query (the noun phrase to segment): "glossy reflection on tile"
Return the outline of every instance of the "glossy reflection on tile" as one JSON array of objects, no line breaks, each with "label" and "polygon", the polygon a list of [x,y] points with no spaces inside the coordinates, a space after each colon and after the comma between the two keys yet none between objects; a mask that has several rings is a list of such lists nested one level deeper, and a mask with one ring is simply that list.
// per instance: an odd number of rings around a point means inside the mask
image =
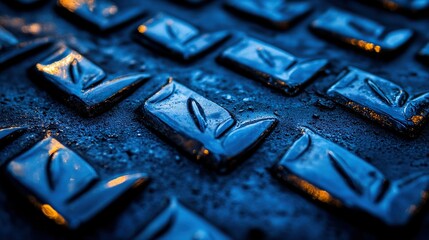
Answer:
[{"label": "glossy reflection on tile", "polygon": [[155,131],[186,152],[198,162],[202,162],[210,167],[223,171],[231,169],[243,155],[249,152],[271,132],[277,122],[275,118],[269,116],[261,118],[251,119],[242,123],[238,123],[236,119],[225,109],[182,85],[171,80],[170,82],[149,99],[140,107],[139,111],[142,118],[142,122]]},{"label": "glossy reflection on tile", "polygon": [[418,133],[426,122],[429,115],[429,93],[422,93],[415,96],[411,96],[402,88],[394,83],[358,69],[349,67],[340,74],[337,82],[328,90],[328,94],[337,102],[362,115],[386,127],[388,127],[400,133],[413,137]]},{"label": "glossy reflection on tile", "polygon": [[390,181],[378,170],[362,159],[336,144],[319,136],[308,129],[303,129],[302,135],[290,148],[273,169],[275,174],[283,181],[295,187],[316,201],[339,208],[345,208],[351,211],[358,211],[366,213],[380,220],[385,224],[393,226],[406,225],[414,215],[419,211],[429,198],[429,174],[416,173],[399,180]]},{"label": "glossy reflection on tile", "polygon": [[226,66],[236,70],[239,72],[280,90],[289,95],[295,94],[301,89],[328,65],[328,60],[324,59],[300,59],[276,47],[270,45],[258,40],[250,38],[243,38],[238,43],[227,49],[219,57],[220,62]]},{"label": "glossy reflection on tile", "polygon": [[184,21],[172,16],[162,13],[160,13],[139,26],[135,35],[136,40],[153,50],[162,52],[169,55],[171,57],[178,58],[181,60],[192,60],[202,55],[221,43],[230,35],[226,32],[202,33],[199,29]]},{"label": "glossy reflection on tile", "polygon": [[17,157],[7,164],[7,173],[13,182],[17,184],[33,205],[34,205],[48,218],[52,220],[59,225],[63,225],[71,229],[76,229],[84,223],[90,220],[100,212],[106,208],[127,191],[142,184],[147,181],[147,175],[140,173],[135,173],[118,176],[108,179],[101,179],[94,169],[82,158],[77,154],[53,138],[46,138],[24,153]]},{"label": "glossy reflection on tile", "polygon": [[128,95],[143,83],[150,78],[150,75],[139,73],[124,75],[117,75],[107,76],[105,72],[98,66],[74,50],[64,45],[63,44],[56,52],[37,64],[33,69],[32,76],[36,82],[40,83],[53,92],[53,94],[58,96],[68,104],[82,114],[88,116],[93,116],[102,112],[111,107],[121,99]]},{"label": "glossy reflection on tile", "polygon": [[17,38],[11,33],[0,25],[0,68],[1,68],[15,60],[26,57],[35,51],[40,50],[52,44],[52,40],[49,38],[36,38],[32,40],[26,41],[21,41]]},{"label": "glossy reflection on tile", "polygon": [[226,240],[231,239],[221,231],[197,214],[183,206],[182,204],[175,199],[171,199],[168,207],[155,218],[133,239],[140,240],[156,239],[160,240],[177,239],[187,239],[210,240]]},{"label": "glossy reflection on tile", "polygon": [[374,21],[368,19],[345,11],[334,8],[330,8],[324,13],[311,23],[311,29],[322,36],[335,41],[340,42],[366,52],[374,54],[390,54],[398,52],[401,49],[410,41],[414,33],[411,29],[395,29],[391,30]]},{"label": "glossy reflection on tile", "polygon": [[71,14],[72,20],[81,20],[88,24],[98,31],[107,31],[126,23],[140,16],[144,13],[143,7],[138,4],[133,4],[126,1],[96,0],[58,0],[58,4],[59,8]]},{"label": "glossy reflection on tile", "polygon": [[262,22],[272,27],[283,30],[288,28],[292,25],[305,16],[312,10],[312,6],[309,2],[301,1],[277,0],[226,0],[226,6],[239,13],[249,16],[249,18],[258,22]]}]

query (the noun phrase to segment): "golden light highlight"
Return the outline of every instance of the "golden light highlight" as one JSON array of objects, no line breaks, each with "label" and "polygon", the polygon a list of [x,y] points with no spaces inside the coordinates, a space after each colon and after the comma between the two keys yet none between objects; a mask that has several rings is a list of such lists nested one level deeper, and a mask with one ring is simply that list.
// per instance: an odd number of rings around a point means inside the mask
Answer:
[{"label": "golden light highlight", "polygon": [[60,143],[57,141],[53,140],[51,143],[51,148],[49,150],[49,155],[51,155],[55,153],[59,150],[65,147]]},{"label": "golden light highlight", "polygon": [[308,182],[297,177],[297,176],[290,175],[287,177],[287,181],[288,181],[297,187],[311,196],[312,198],[317,200],[334,206],[339,207],[342,205],[340,201],[331,196],[328,192],[320,189],[316,187]]},{"label": "golden light highlight", "polygon": [[107,184],[108,187],[114,187],[123,183],[128,179],[128,176],[122,176],[120,177],[119,177],[109,181]]},{"label": "golden light highlight", "polygon": [[147,31],[147,27],[144,25],[140,25],[138,28],[138,32],[142,34],[146,32]]},{"label": "golden light highlight", "polygon": [[351,44],[351,45],[359,47],[359,48],[368,52],[371,52],[380,53],[382,49],[381,46],[377,45],[376,45],[373,43],[367,42],[363,40],[353,39],[348,39],[345,41]]},{"label": "golden light highlight", "polygon": [[418,115],[413,116],[411,118],[411,122],[412,120],[413,124],[418,125],[424,118],[425,117]]},{"label": "golden light highlight", "polygon": [[74,12],[83,5],[85,4],[89,11],[93,12],[96,11],[103,14],[105,16],[113,15],[117,13],[118,11],[118,7],[114,5],[101,9],[103,10],[98,11],[98,5],[96,9],[96,1],[94,0],[59,0],[59,4],[71,12]]},{"label": "golden light highlight", "polygon": [[54,220],[57,224],[62,225],[66,225],[67,223],[65,219],[53,208],[48,204],[42,204],[40,208],[43,214],[50,219]]},{"label": "golden light highlight", "polygon": [[391,126],[392,124],[388,121],[381,115],[378,114],[374,111],[366,107],[362,107],[352,102],[347,102],[346,105],[347,106],[357,112],[362,114],[367,117],[371,119],[379,122],[387,126]]},{"label": "golden light highlight", "polygon": [[84,3],[85,3],[85,0],[59,0],[59,4],[68,10],[72,12],[73,12],[78,8]]},{"label": "golden light highlight", "polygon": [[32,23],[34,24],[26,25],[22,26],[21,29],[24,33],[26,33],[37,34],[41,32],[42,28],[41,24],[37,23]]},{"label": "golden light highlight", "polygon": [[68,77],[68,67],[75,59],[79,62],[83,59],[82,55],[79,54],[75,52],[72,52],[64,58],[58,61],[52,63],[48,65],[44,65],[39,63],[35,67],[40,71],[46,72],[46,73],[64,78]]}]

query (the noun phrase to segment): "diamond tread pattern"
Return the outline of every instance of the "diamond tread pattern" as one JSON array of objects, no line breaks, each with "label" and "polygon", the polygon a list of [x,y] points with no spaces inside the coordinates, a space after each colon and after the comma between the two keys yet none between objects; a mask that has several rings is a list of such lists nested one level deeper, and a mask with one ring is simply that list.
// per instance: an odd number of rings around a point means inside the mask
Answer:
[{"label": "diamond tread pattern", "polygon": [[[399,0],[385,1],[384,6],[364,1],[307,0],[303,3],[288,3],[294,1],[192,1],[162,0],[96,1],[100,6],[74,6],[78,1],[1,1],[0,36],[0,163],[2,167],[0,189],[0,235],[15,239],[161,239],[179,235],[191,239],[341,239],[407,238],[424,239],[429,235],[429,216],[424,206],[422,213],[408,219],[427,197],[427,177],[418,173],[429,173],[429,127],[424,125],[429,115],[428,98],[429,84],[427,18],[424,13],[429,3],[416,9]],[[99,179],[107,179],[98,196],[120,184],[143,185],[131,193],[116,192],[112,199],[124,195],[119,204],[110,204],[110,198],[98,208],[91,207],[95,199],[89,189],[99,186],[86,180],[83,189],[68,189],[74,196],[66,201],[59,195],[45,201],[37,191],[56,192],[53,186],[77,186],[66,178],[59,178],[63,182],[51,183],[63,173],[70,174],[74,169],[66,163],[68,154],[42,153],[39,165],[21,157],[54,137]],[[311,131],[319,141],[315,145],[329,144],[326,156],[313,147],[309,155],[327,158],[320,170],[336,171],[335,181],[343,180],[342,191],[331,190],[323,173],[309,175],[303,170],[290,170],[302,156],[286,157],[305,150],[299,146],[303,131]],[[376,209],[393,203],[377,205],[376,197],[359,195],[374,191],[368,182],[376,171],[377,195],[411,196],[408,200],[416,205],[402,205],[411,215],[387,212],[371,214]],[[73,211],[62,218],[44,201],[58,207],[68,201],[78,202],[90,213],[77,217],[73,228],[85,221],[84,225],[72,231],[56,225],[74,216]],[[45,182],[32,180],[30,188],[15,187],[13,182],[23,181],[19,161],[44,173],[45,164],[50,169]],[[363,93],[354,95],[353,86],[338,86],[347,81],[358,81]],[[179,87],[168,94],[163,93],[172,81]],[[347,161],[366,174],[349,172]],[[304,157],[304,168],[315,164]],[[155,108],[154,98],[166,106]],[[251,46],[241,50],[245,41],[251,41]],[[349,71],[363,77],[351,79]],[[34,208],[24,196],[35,193],[30,199]],[[352,211],[350,205],[358,205],[359,211]],[[131,184],[119,176],[130,176]],[[317,189],[317,180],[320,184],[327,192]],[[403,226],[388,226],[390,221]],[[335,152],[344,152],[344,156],[337,156]],[[332,204],[324,204],[328,196]],[[250,130],[259,136],[249,135]]]}]

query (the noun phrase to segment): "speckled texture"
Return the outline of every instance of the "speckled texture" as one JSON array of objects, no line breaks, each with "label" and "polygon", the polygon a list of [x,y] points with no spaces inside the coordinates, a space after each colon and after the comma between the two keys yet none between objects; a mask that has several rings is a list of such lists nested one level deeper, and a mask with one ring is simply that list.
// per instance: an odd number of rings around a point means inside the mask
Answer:
[{"label": "speckled texture", "polygon": [[[70,238],[103,239],[124,239],[132,237],[165,206],[168,197],[174,196],[234,238],[275,239],[372,239],[389,237],[426,239],[429,234],[429,216],[426,212],[407,229],[399,231],[365,224],[366,220],[320,206],[274,178],[268,170],[299,136],[299,127],[308,126],[323,137],[339,144],[373,165],[391,179],[401,178],[417,171],[429,171],[428,127],[414,140],[406,139],[333,103],[326,98],[326,90],[334,81],[337,74],[345,67],[351,65],[395,82],[411,94],[429,91],[429,72],[427,67],[415,60],[415,55],[428,39],[427,29],[429,19],[412,19],[354,1],[314,0],[315,11],[288,31],[276,31],[238,16],[223,7],[221,1],[213,1],[196,9],[165,0],[154,1],[142,1],[150,16],[160,11],[168,13],[201,27],[205,31],[228,30],[236,36],[245,33],[300,57],[332,59],[328,70],[295,97],[288,97],[276,90],[233,72],[217,63],[215,59],[225,48],[234,43],[232,39],[208,54],[189,64],[181,63],[143,47],[132,39],[131,34],[146,18],[141,18],[110,34],[99,35],[80,28],[54,11],[54,0],[40,7],[23,11],[1,3],[2,17],[0,23],[20,23],[10,19],[19,16],[27,23],[40,22],[46,35],[56,35],[103,68],[108,73],[147,72],[155,75],[168,74],[173,76],[181,83],[205,97],[236,113],[239,120],[260,113],[275,114],[280,121],[272,133],[249,158],[228,175],[219,175],[190,160],[173,146],[157,136],[139,121],[135,110],[165,82],[155,78],[147,82],[133,94],[102,115],[92,118],[83,118],[28,78],[25,70],[49,53],[37,54],[2,71],[0,78],[0,127],[21,126],[30,128],[25,134],[0,151],[0,160],[2,164],[47,135],[53,136],[88,160],[102,176],[111,176],[131,170],[145,172],[151,177],[151,182],[118,209],[78,232],[69,233],[51,224],[13,190],[4,179],[0,184],[0,235],[10,239],[41,238],[45,239]],[[374,57],[326,41],[308,32],[309,23],[330,6],[334,6],[367,16],[381,23],[395,27],[412,27],[418,34],[404,52],[389,60]]]}]

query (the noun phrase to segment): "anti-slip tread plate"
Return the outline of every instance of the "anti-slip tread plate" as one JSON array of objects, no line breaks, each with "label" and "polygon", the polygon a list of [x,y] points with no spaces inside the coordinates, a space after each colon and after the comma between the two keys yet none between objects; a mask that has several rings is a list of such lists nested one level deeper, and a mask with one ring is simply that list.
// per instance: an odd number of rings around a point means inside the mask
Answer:
[{"label": "anti-slip tread plate", "polygon": [[[354,67],[397,84],[412,97],[429,91],[429,67],[416,56],[429,39],[426,29],[429,20],[425,17],[413,18],[356,0],[338,1],[329,0],[311,1],[312,11],[285,30],[278,30],[227,7],[224,1],[210,1],[196,6],[168,0],[144,1],[128,1],[141,4],[143,15],[114,28],[95,32],[83,22],[61,11],[52,0],[30,7],[1,3],[2,15],[0,24],[22,42],[45,37],[61,41],[103,70],[107,76],[134,74],[151,75],[134,92],[118,100],[103,112],[89,118],[80,115],[79,111],[52,93],[53,89],[35,81],[28,70],[54,53],[57,48],[52,46],[26,53],[2,70],[0,80],[0,128],[25,127],[26,131],[3,144],[0,153],[0,163],[4,166],[48,135],[53,137],[77,153],[90,163],[102,179],[109,179],[125,172],[144,172],[152,179],[148,185],[128,197],[126,204],[115,207],[76,231],[69,231],[52,223],[24,199],[4,173],[0,185],[0,235],[16,239],[31,238],[50,239],[67,238],[106,239],[128,239],[138,236],[160,216],[171,198],[175,198],[200,219],[224,235],[236,239],[312,239],[316,238],[333,239],[415,238],[424,239],[429,233],[429,216],[425,210],[404,228],[388,228],[379,223],[373,224],[371,217],[325,206],[276,178],[272,168],[301,135],[301,127],[307,127],[318,135],[339,145],[381,171],[386,179],[402,179],[418,172],[429,172],[429,151],[427,145],[429,126],[423,126],[413,138],[409,138],[351,111],[336,102],[326,92],[339,80],[338,76],[348,67]],[[167,82],[170,76],[179,83],[234,114],[239,122],[273,115],[279,122],[271,133],[228,173],[221,174],[196,161],[166,138],[144,124],[137,110]],[[222,64],[218,57],[226,50],[236,45],[243,38],[256,39],[303,59],[328,59],[330,64],[293,97]],[[394,55],[380,56],[374,52],[363,51],[315,33],[310,28],[311,23],[331,8],[340,9],[372,20],[391,29],[412,29],[415,33],[409,43]],[[231,37],[188,63],[138,42],[135,35],[141,25],[160,12],[182,20],[201,30],[202,34],[223,31]],[[262,58],[269,64],[269,56],[262,54]],[[196,237],[207,236],[197,231]]]}]

